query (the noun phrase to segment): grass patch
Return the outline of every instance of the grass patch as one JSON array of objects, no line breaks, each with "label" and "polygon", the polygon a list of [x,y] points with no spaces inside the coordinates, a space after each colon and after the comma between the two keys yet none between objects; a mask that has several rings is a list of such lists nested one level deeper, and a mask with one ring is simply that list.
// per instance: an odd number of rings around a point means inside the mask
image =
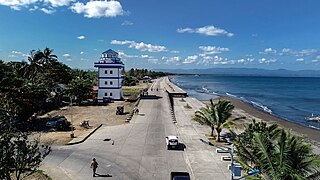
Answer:
[{"label": "grass patch", "polygon": [[123,96],[127,99],[136,99],[138,97],[140,93],[143,88],[129,88],[123,87],[122,92],[123,90]]}]

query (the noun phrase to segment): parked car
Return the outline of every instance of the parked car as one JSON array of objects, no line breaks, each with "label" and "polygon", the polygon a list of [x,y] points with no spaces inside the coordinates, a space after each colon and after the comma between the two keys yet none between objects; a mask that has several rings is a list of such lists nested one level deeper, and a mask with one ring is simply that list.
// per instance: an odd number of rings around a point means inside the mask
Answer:
[{"label": "parked car", "polygon": [[60,130],[66,129],[66,128],[70,127],[71,123],[68,121],[67,120],[65,117],[66,116],[56,116],[52,118],[48,121],[47,120],[46,126],[49,127],[54,128]]},{"label": "parked car", "polygon": [[178,149],[179,147],[178,137],[176,136],[167,136],[166,139],[166,143],[168,151],[170,149]]},{"label": "parked car", "polygon": [[188,172],[171,172],[171,178],[169,179],[174,180],[190,180],[190,177]]}]

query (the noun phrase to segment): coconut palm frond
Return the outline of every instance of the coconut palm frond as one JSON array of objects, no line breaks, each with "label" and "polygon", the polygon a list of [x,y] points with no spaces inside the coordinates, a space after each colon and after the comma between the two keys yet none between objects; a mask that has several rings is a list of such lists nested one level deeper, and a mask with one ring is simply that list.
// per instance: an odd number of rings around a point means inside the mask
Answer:
[{"label": "coconut palm frond", "polygon": [[253,139],[255,147],[254,147],[257,151],[257,155],[261,164],[262,169],[267,170],[272,177],[273,177],[276,175],[276,171],[273,163],[273,159],[272,155],[274,155],[269,153],[272,152],[272,145],[268,138],[262,134],[260,133],[254,133],[254,139]]}]

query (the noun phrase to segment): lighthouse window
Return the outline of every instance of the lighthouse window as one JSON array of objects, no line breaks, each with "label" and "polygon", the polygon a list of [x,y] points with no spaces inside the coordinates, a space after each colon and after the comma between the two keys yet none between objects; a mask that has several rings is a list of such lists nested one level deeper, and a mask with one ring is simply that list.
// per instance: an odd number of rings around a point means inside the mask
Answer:
[{"label": "lighthouse window", "polygon": [[105,70],[105,74],[108,74],[108,70]]},{"label": "lighthouse window", "polygon": [[108,84],[106,80],[105,83],[106,86]]},{"label": "lighthouse window", "polygon": [[108,94],[109,93],[105,92],[105,96],[108,96]]},{"label": "lighthouse window", "polygon": [[110,70],[110,74],[113,74],[113,72],[114,71]]},{"label": "lighthouse window", "polygon": [[110,96],[112,96],[113,95],[111,91]]},{"label": "lighthouse window", "polygon": [[110,85],[113,85],[113,81],[110,81]]}]

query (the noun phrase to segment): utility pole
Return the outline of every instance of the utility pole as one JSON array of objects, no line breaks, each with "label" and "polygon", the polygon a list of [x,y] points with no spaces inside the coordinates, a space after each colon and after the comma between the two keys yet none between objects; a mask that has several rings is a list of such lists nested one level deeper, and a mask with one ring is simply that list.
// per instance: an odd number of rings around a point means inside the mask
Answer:
[{"label": "utility pole", "polygon": [[233,176],[234,164],[233,153],[234,155],[234,146],[232,143],[230,151],[231,159],[231,180],[234,180]]},{"label": "utility pole", "polygon": [[76,137],[74,135],[73,117],[73,108],[72,107],[73,103],[72,99],[73,101],[73,96],[70,97],[71,103],[71,109],[70,107],[71,115],[71,125],[72,133],[70,135],[71,139],[72,138]]}]

